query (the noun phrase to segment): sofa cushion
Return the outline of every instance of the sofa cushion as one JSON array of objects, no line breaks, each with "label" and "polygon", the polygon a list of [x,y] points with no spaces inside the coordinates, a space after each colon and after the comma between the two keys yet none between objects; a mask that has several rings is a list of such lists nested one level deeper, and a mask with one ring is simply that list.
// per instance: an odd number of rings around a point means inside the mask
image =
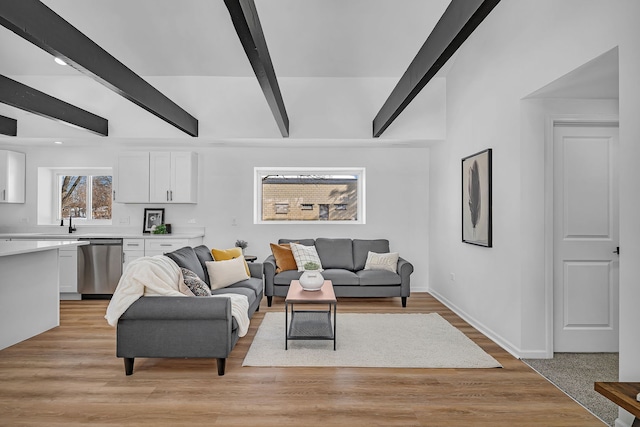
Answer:
[{"label": "sofa cushion", "polygon": [[211,292],[209,286],[202,280],[193,272],[185,268],[181,267],[183,278],[184,283],[193,294],[195,296],[211,296]]},{"label": "sofa cushion", "polygon": [[321,273],[325,280],[331,280],[334,286],[349,285],[359,285],[360,281],[359,277],[354,272],[344,269],[326,269]]},{"label": "sofa cushion", "polygon": [[369,251],[367,259],[364,270],[386,270],[395,273],[397,272],[397,267],[399,255],[397,252],[387,253],[377,253]]},{"label": "sofa cushion", "polygon": [[385,270],[360,270],[355,273],[358,277],[360,282],[359,282],[361,286],[401,285],[401,278],[398,274]]},{"label": "sofa cushion", "polygon": [[379,253],[389,253],[389,241],[385,239],[365,240],[359,239],[353,239],[353,249],[354,271],[363,270],[366,264],[367,257],[369,251]]},{"label": "sofa cushion", "polygon": [[301,244],[297,244],[292,242],[290,245],[293,253],[294,258],[296,262],[298,271],[304,271],[306,263],[314,263],[320,267],[315,269],[323,270],[322,263],[319,257],[315,246],[306,246]]},{"label": "sofa cushion", "polygon": [[288,270],[275,275],[274,278],[274,284],[279,285],[290,285],[292,280],[298,280],[303,272],[299,272],[296,270]]},{"label": "sofa cushion", "polygon": [[289,243],[296,243],[301,244],[307,246],[314,246],[316,240],[312,239],[279,239],[278,243],[280,244]]},{"label": "sofa cushion", "polygon": [[256,300],[256,296],[252,289],[245,287],[228,287],[219,289],[212,290],[212,295],[230,294],[234,294],[243,295],[247,297],[250,306]]},{"label": "sofa cushion", "polygon": [[211,253],[208,247],[204,245],[201,245],[193,248],[195,253],[199,260],[203,270],[205,274],[204,280],[210,287],[209,277],[205,263],[208,261],[214,261]]},{"label": "sofa cushion", "polygon": [[276,268],[275,272],[278,273],[289,270],[297,270],[297,265],[295,260],[289,243],[283,244],[275,244],[271,243],[270,245],[272,253],[275,259],[276,264]]},{"label": "sofa cushion", "polygon": [[226,289],[242,288],[251,289],[256,297],[260,296],[263,291],[263,283],[262,279],[255,278],[251,277],[251,278],[233,284],[225,288]]},{"label": "sofa cushion", "polygon": [[217,289],[224,288],[237,282],[248,279],[249,277],[245,268],[245,262],[244,258],[237,258],[229,260],[206,262],[207,269],[210,276],[210,281],[211,289]]},{"label": "sofa cushion", "polygon": [[333,239],[329,238],[318,238],[315,242],[316,249],[322,263],[322,267],[325,269],[339,269],[354,270],[352,243],[352,239],[340,238]]},{"label": "sofa cushion", "polygon": [[206,274],[193,248],[187,246],[171,252],[163,254],[173,260],[180,267],[188,269],[195,273],[201,279],[206,282]]},{"label": "sofa cushion", "polygon": [[245,269],[248,276],[252,275],[251,274],[249,268],[245,259],[241,247],[236,247],[228,249],[220,249],[212,248],[211,251],[212,256],[215,261],[224,261],[231,260],[237,258],[242,258],[244,262]]}]

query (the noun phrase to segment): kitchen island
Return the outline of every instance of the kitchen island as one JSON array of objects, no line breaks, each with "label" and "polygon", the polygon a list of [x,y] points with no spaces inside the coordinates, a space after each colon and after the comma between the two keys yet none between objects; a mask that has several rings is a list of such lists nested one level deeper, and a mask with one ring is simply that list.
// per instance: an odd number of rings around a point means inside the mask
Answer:
[{"label": "kitchen island", "polygon": [[58,253],[59,249],[71,246],[81,246],[88,243],[73,241],[0,241],[0,350],[32,337],[59,325],[59,258]]}]

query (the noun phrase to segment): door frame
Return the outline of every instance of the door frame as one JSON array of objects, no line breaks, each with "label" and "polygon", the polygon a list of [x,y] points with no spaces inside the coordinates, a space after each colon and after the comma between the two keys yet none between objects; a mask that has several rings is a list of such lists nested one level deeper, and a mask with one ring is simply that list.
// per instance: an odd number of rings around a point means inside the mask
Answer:
[{"label": "door frame", "polygon": [[554,128],[557,123],[566,126],[573,126],[619,127],[619,115],[566,115],[547,115],[545,122],[545,169],[544,173],[545,235],[545,273],[545,306],[546,358],[553,358],[554,352],[554,282],[553,278],[554,260],[554,146]]}]

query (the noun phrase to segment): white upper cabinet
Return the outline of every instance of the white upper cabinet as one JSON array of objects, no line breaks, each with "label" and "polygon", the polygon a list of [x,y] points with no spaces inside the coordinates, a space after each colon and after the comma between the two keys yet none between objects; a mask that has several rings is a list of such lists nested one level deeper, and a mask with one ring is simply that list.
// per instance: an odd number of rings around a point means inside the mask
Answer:
[{"label": "white upper cabinet", "polygon": [[4,150],[0,150],[0,203],[25,203],[25,170],[26,166],[24,153],[10,151]]},{"label": "white upper cabinet", "polygon": [[149,152],[125,152],[118,155],[117,180],[116,190],[114,192],[114,201],[122,203],[142,203],[149,202],[149,185],[150,181],[149,168]]},{"label": "white upper cabinet", "polygon": [[197,203],[197,152],[145,152],[143,153],[122,153],[119,158],[118,179],[118,190],[120,194],[116,193],[115,202],[132,203]]}]

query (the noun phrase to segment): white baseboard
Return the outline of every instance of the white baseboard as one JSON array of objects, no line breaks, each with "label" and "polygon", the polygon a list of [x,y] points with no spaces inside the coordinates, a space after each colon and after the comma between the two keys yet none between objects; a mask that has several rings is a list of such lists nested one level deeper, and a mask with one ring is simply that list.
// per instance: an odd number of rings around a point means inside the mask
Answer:
[{"label": "white baseboard", "polygon": [[623,421],[619,418],[618,417],[615,421],[614,426],[617,427],[631,427],[633,426],[629,423]]},{"label": "white baseboard", "polygon": [[521,360],[522,359],[551,359],[553,358],[553,354],[543,350],[520,350],[519,352]]},{"label": "white baseboard", "polygon": [[[522,351],[512,344],[507,340],[500,336],[454,304],[436,291],[432,290],[427,291],[435,298],[476,329],[501,347],[515,357],[519,359],[522,358]],[[531,354],[536,352],[527,352]]]}]

